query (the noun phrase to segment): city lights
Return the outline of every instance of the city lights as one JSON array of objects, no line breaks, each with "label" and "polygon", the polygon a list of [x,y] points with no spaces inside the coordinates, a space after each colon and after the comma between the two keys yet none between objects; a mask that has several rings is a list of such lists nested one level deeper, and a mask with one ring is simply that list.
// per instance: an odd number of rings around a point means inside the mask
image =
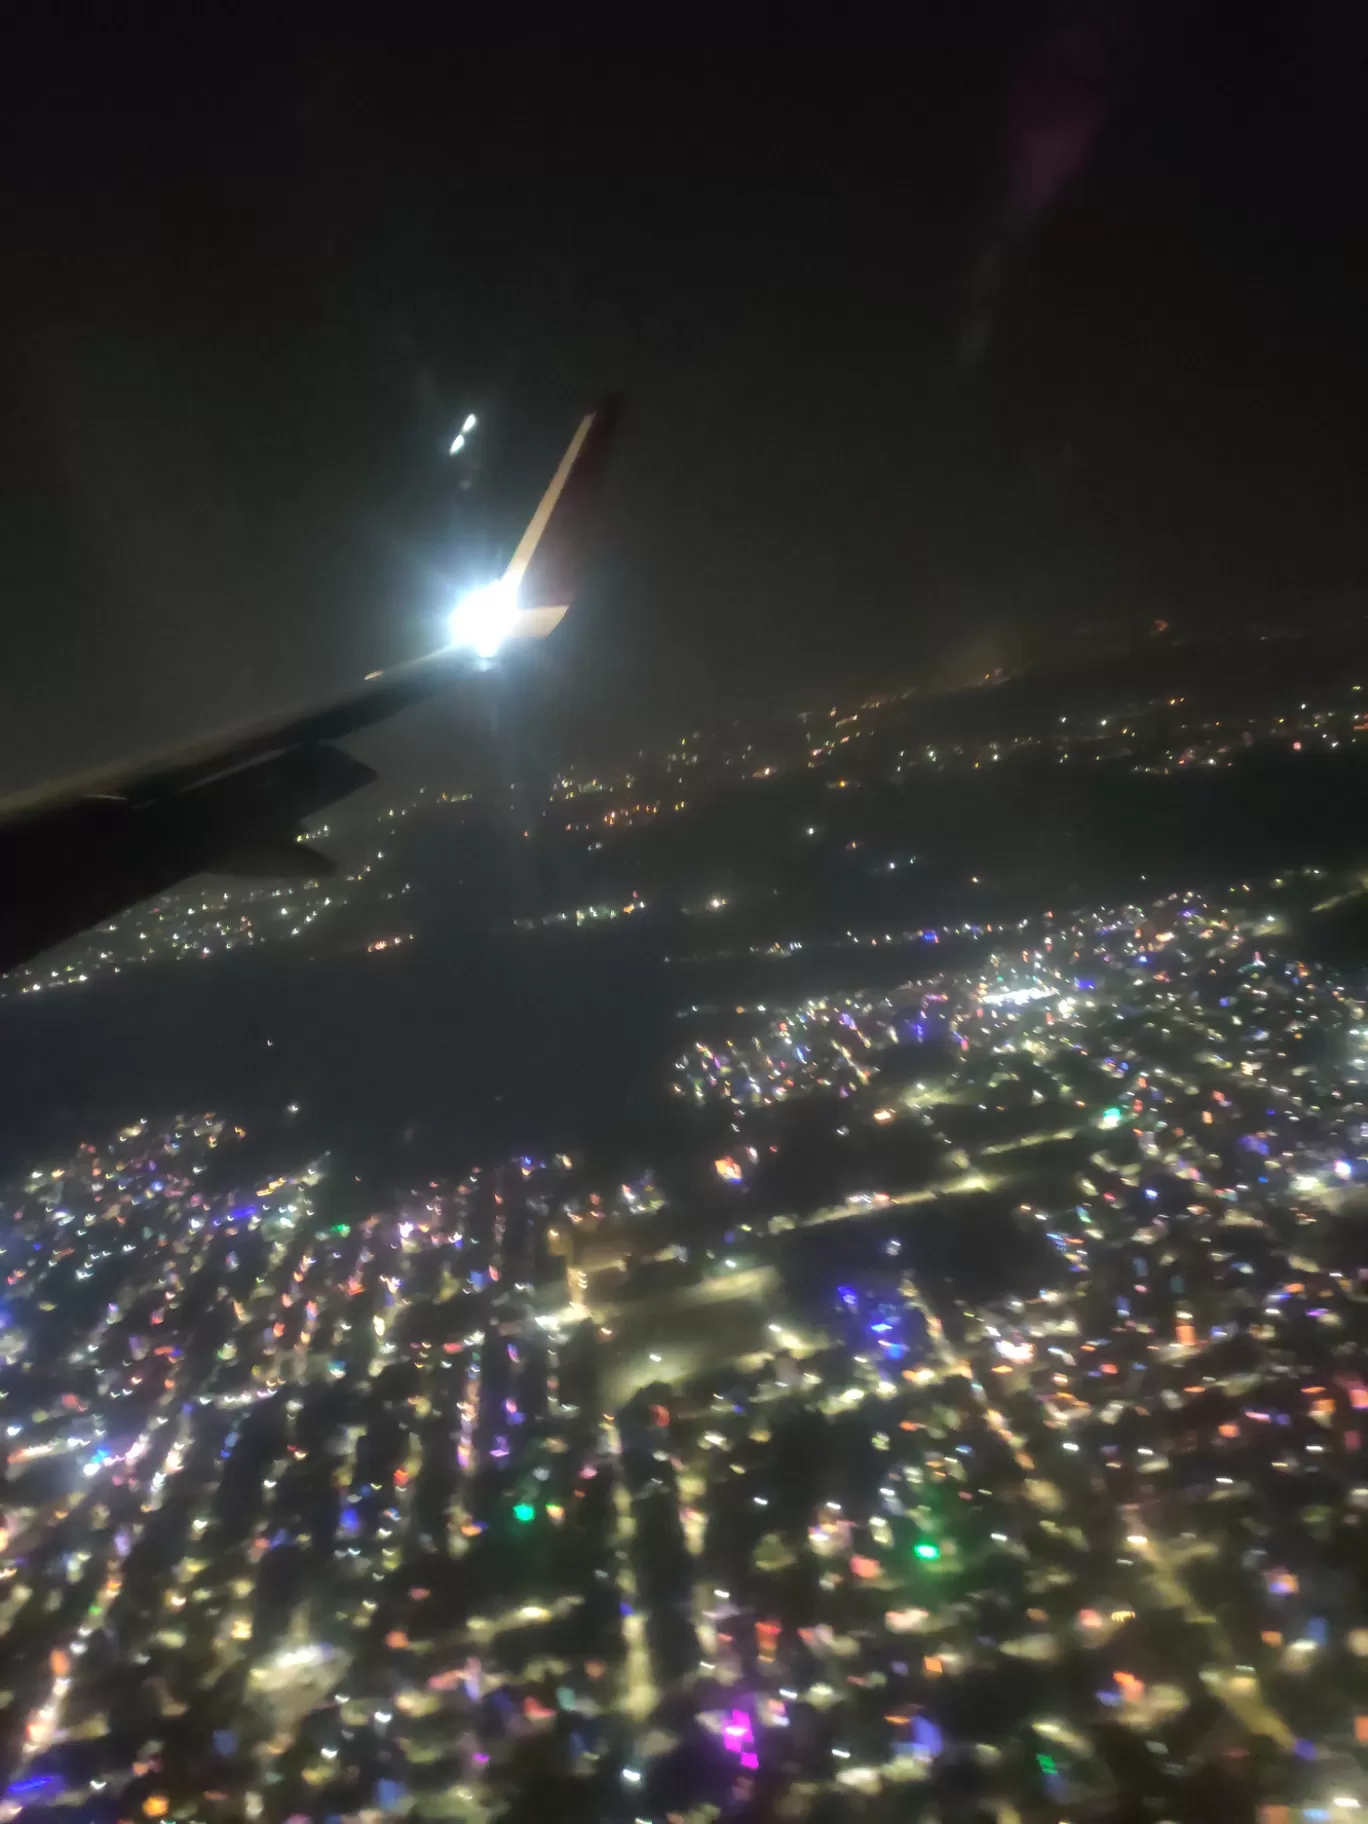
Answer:
[{"label": "city lights", "polygon": [[[1156,1817],[1222,1768],[1291,1786],[1346,1816],[1368,1745],[1368,1708],[1353,1682],[1368,1636],[1353,1596],[1327,1601],[1317,1565],[1357,1563],[1368,1396],[1356,1348],[1364,1287],[1344,1240],[1368,1171],[1367,1008],[1350,979],[1300,953],[1254,884],[975,923],[909,924],[832,940],[843,986],[784,985],[805,938],[777,945],[758,927],[724,964],[754,966],[763,986],[681,1006],[655,1081],[678,1122],[660,1159],[525,1150],[383,1190],[304,1146],[320,1097],[272,1079],[263,1133],[210,1115],[141,1122],[33,1164],[8,1195],[0,1356],[8,1487],[0,1625],[28,1629],[36,1674],[20,1690],[7,1808],[126,1792],[127,1815],[191,1816],[203,1792],[228,1792],[244,1816],[304,1817],[367,1767],[356,1810],[398,1810],[416,1790],[453,1819],[494,1814],[552,1732],[600,1816],[740,1807],[761,1774],[836,1801],[917,1790],[928,1801],[965,1728],[994,1805],[1104,1812],[1117,1788],[1103,1744],[1117,1744]],[[628,908],[634,944],[660,912],[709,931],[709,875],[693,886],[605,884],[574,913],[510,925],[509,946],[615,944]],[[545,808],[585,850],[683,803],[596,775],[559,778]],[[350,899],[353,969],[381,969],[396,932],[403,883],[375,845],[376,868]],[[142,1742],[215,1743],[175,1753],[126,1745],[109,1716],[115,1686]],[[861,943],[892,958],[864,988],[844,968]],[[459,818],[436,797],[401,814]]]}]

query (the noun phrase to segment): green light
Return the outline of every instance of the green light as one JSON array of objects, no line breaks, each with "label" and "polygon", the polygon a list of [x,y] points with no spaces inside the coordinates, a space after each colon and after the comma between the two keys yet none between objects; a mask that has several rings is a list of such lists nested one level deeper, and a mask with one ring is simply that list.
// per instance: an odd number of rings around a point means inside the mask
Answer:
[{"label": "green light", "polygon": [[1120,1106],[1114,1106],[1104,1110],[1098,1119],[1098,1125],[1105,1130],[1114,1129],[1120,1125],[1125,1118],[1126,1110]]},{"label": "green light", "polygon": [[1039,1766],[1042,1773],[1052,1775],[1057,1773],[1057,1765],[1053,1757],[1043,1753],[1038,1753],[1036,1757]]},{"label": "green light", "polygon": [[535,1516],[535,1508],[533,1504],[525,1501],[519,1501],[513,1508],[513,1516],[519,1523],[526,1524],[531,1522]]},{"label": "green light", "polygon": [[339,1234],[344,1234],[348,1233],[348,1224],[344,1222],[332,1225],[332,1232]]},{"label": "green light", "polygon": [[916,1557],[924,1561],[937,1561],[940,1556],[940,1548],[930,1541],[919,1541],[914,1548],[914,1553]]}]

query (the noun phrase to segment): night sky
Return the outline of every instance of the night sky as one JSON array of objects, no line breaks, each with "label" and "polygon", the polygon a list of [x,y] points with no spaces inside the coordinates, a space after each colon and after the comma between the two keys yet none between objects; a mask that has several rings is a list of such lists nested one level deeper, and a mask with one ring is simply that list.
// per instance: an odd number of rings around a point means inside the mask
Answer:
[{"label": "night sky", "polygon": [[[626,388],[629,408],[594,582],[526,687],[571,742],[691,725],[709,711],[891,681],[958,679],[1100,626],[1232,627],[1337,614],[1368,605],[1368,154],[1365,13],[1345,6],[1000,7],[928,6],[894,38],[840,23],[712,37],[705,29],[543,37],[530,11],[503,44],[396,8],[362,28],[337,10],[116,8],[34,8],[5,48],[9,170],[0,261],[4,361],[0,787],[18,787],[305,699],[436,644],[443,606],[505,552],[581,411],[609,386]],[[386,735],[387,752],[430,757],[454,712],[447,704]],[[444,451],[466,410],[482,416],[479,460],[462,476]]]}]

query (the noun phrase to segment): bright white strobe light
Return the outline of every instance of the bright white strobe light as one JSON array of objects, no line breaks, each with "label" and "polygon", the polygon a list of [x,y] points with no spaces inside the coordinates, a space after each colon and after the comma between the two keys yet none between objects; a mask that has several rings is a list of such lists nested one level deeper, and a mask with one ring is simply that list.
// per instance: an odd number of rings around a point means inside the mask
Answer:
[{"label": "bright white strobe light", "polygon": [[458,602],[449,615],[448,626],[449,639],[452,646],[468,650],[482,658],[493,658],[517,622],[516,587],[505,580],[499,580],[470,591]]},{"label": "bright white strobe light", "polygon": [[476,428],[477,422],[477,416],[472,412],[467,415],[461,427],[461,435],[467,435]]},{"label": "bright white strobe light", "polygon": [[464,446],[466,440],[464,432],[456,434],[451,444],[449,453],[452,455],[458,454]]}]

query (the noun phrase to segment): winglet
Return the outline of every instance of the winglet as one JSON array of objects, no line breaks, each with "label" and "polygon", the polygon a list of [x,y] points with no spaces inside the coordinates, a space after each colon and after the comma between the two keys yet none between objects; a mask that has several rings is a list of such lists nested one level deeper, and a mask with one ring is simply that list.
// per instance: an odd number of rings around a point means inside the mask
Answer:
[{"label": "winglet", "polygon": [[512,637],[542,638],[565,616],[582,579],[591,522],[610,446],[621,412],[621,399],[613,395],[581,421],[505,572],[503,583],[515,594],[518,605],[517,623],[510,631]]}]

